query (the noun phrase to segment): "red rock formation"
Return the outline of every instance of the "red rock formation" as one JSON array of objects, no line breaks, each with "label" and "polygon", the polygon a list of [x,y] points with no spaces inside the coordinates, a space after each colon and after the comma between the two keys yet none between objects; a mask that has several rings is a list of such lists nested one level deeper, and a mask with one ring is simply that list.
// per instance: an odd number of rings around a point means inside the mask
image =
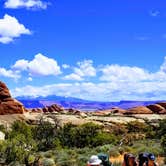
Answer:
[{"label": "red rock formation", "polygon": [[153,105],[148,105],[147,108],[148,108],[154,113],[158,114],[162,114],[166,113],[166,112],[165,108],[158,104],[151,104]]},{"label": "red rock formation", "polygon": [[137,106],[139,107],[134,107],[127,110],[124,114],[130,115],[131,114],[152,114],[153,112],[148,108],[144,106]]},{"label": "red rock formation", "polygon": [[127,110],[122,109],[118,107],[113,107],[112,110],[113,113],[119,114],[123,114],[127,112]]},{"label": "red rock formation", "polygon": [[9,90],[6,85],[2,82],[0,80],[0,115],[11,114],[23,114],[25,111],[25,109],[22,103],[18,102],[17,100],[12,98],[10,94]]},{"label": "red rock formation", "polygon": [[166,110],[166,102],[158,102],[160,103],[155,103],[165,108]]},{"label": "red rock formation", "polygon": [[54,105],[43,107],[45,108],[34,108],[30,110],[31,112],[36,113],[43,113],[41,112],[46,113],[53,113],[57,112],[56,113],[65,111],[64,110],[64,108],[56,104],[52,104]]}]

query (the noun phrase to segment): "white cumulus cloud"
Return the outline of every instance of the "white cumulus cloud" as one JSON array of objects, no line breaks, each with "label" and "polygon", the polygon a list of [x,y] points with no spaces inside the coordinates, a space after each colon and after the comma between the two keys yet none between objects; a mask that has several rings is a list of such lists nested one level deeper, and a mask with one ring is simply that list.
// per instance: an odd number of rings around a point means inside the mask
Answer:
[{"label": "white cumulus cloud", "polygon": [[11,16],[7,14],[6,13],[2,19],[0,19],[0,43],[6,44],[12,42],[15,38],[19,37],[24,34],[29,35],[31,34],[31,31],[29,29],[25,28],[25,26],[23,24],[19,23],[19,22],[16,18]]},{"label": "white cumulus cloud", "polygon": [[73,73],[65,76],[64,77],[63,79],[68,80],[81,81],[84,79],[78,75],[74,73]]},{"label": "white cumulus cloud", "polygon": [[35,8],[40,9],[46,9],[48,4],[49,3],[44,2],[40,0],[7,0],[5,3],[5,7],[8,8],[16,9],[19,8],[23,8],[32,9],[30,8],[35,9],[33,8],[37,9]]},{"label": "white cumulus cloud", "polygon": [[65,69],[71,68],[70,67],[70,65],[66,64],[64,64],[61,66]]},{"label": "white cumulus cloud", "polygon": [[137,67],[122,66],[118,65],[107,65],[102,68],[101,69],[102,73],[103,73],[101,77],[100,76],[100,80],[105,81],[124,81],[131,82],[142,81],[150,78],[150,76],[149,72],[141,68]]},{"label": "white cumulus cloud", "polygon": [[28,68],[28,64],[29,64],[28,60],[21,59],[21,60],[16,61],[16,63],[11,67],[14,69],[24,71],[22,70],[27,70]]},{"label": "white cumulus cloud", "polygon": [[[40,86],[29,86],[29,85],[22,87],[13,89],[11,93],[15,96],[20,96],[24,95],[31,96],[45,96],[50,95],[69,96],[91,100],[108,101],[131,100],[162,100],[166,99],[166,57],[164,61],[159,69],[155,72],[150,72],[142,68],[134,66],[124,66],[112,64],[99,66],[95,69],[92,61],[85,61],[77,63],[77,66],[73,68],[73,73],[65,76],[64,79],[69,79],[74,81],[72,82],[63,83],[63,81],[56,84],[51,84],[46,83],[46,85]],[[96,76],[95,81],[90,80],[85,80],[86,77]],[[18,71],[18,65],[24,71],[25,69],[18,63],[16,63],[17,69]],[[35,61],[33,60],[28,63],[26,70],[30,71],[29,66],[30,62]],[[35,55],[34,59],[38,59]],[[33,66],[37,66],[36,62]],[[26,64],[23,60],[22,62]],[[85,69],[89,68],[89,70]]]},{"label": "white cumulus cloud", "polygon": [[73,80],[80,80],[78,81],[84,80],[85,77],[92,77],[96,76],[96,72],[97,72],[94,66],[93,65],[93,61],[91,60],[83,60],[85,61],[77,62],[77,66],[79,67],[74,67],[73,69],[73,73],[70,74],[65,76],[64,79]]},{"label": "white cumulus cloud", "polygon": [[12,66],[13,70],[27,71],[30,75],[36,76],[36,75],[40,76],[57,75],[61,74],[60,65],[59,67],[57,61],[51,58],[49,58],[45,56],[40,53],[36,55],[35,55],[34,59],[31,61],[30,61],[23,59],[16,61],[16,63]]},{"label": "white cumulus cloud", "polygon": [[17,71],[8,70],[4,68],[0,68],[0,76],[11,78],[12,78],[16,80],[20,78],[21,76],[19,72]]}]

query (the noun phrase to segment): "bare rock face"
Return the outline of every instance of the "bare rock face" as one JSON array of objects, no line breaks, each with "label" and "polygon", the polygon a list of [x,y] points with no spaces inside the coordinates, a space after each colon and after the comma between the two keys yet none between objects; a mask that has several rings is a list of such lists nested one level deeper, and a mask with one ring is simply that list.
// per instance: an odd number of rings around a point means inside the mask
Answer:
[{"label": "bare rock face", "polygon": [[11,96],[9,90],[5,84],[6,83],[4,83],[0,81],[0,101],[2,101],[6,99],[11,99]]},{"label": "bare rock face", "polygon": [[165,108],[166,110],[166,102],[158,102],[160,103],[155,103]]},{"label": "bare rock face", "polygon": [[112,110],[113,113],[122,114],[126,113],[127,111],[127,110],[119,108],[120,107],[113,107]]},{"label": "bare rock face", "polygon": [[25,111],[25,109],[22,103],[21,103],[15,99],[12,98],[8,88],[7,87],[4,83],[0,81],[0,115],[11,114],[23,114]]},{"label": "bare rock face", "polygon": [[102,116],[108,116],[112,114],[124,114],[127,110],[122,109],[118,107],[113,107],[113,108],[105,110],[99,111],[94,111],[96,112],[92,113],[93,115]]},{"label": "bare rock face", "polygon": [[139,107],[134,107],[125,112],[124,114],[129,114],[127,115],[134,114],[153,114],[153,112],[148,108],[144,106],[137,106]]},{"label": "bare rock face", "polygon": [[149,108],[153,113],[160,114],[164,114],[162,113],[166,112],[165,108],[162,106],[158,104],[151,104],[153,105],[148,105],[147,108]]}]

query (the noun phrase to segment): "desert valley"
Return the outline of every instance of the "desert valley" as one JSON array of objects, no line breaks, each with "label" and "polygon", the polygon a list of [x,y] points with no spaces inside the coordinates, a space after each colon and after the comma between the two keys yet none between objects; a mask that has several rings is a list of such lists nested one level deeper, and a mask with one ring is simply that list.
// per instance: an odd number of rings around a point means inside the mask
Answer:
[{"label": "desert valley", "polygon": [[[27,108],[19,101],[13,98],[12,97],[6,84],[0,81],[0,126],[2,143],[0,146],[6,149],[4,152],[1,152],[0,162],[2,165],[12,163],[17,166],[24,163],[27,166],[33,166],[34,163],[38,163],[37,166],[41,165],[46,166],[48,165],[44,163],[50,162],[53,165],[63,166],[63,162],[65,166],[78,165],[85,165],[86,163],[87,157],[94,153],[107,153],[114,165],[121,165],[124,153],[130,152],[138,154],[139,152],[146,151],[152,151],[157,156],[157,161],[160,165],[164,165],[164,157],[162,147],[164,150],[164,143],[160,144],[159,139],[156,135],[156,133],[162,134],[166,130],[160,126],[165,125],[166,113],[166,102],[162,101],[157,103],[144,106],[138,106],[125,109],[115,107],[104,110],[99,110],[87,111],[74,108],[65,108],[55,103],[51,105],[40,108]],[[30,130],[29,129],[36,132],[33,139],[30,136],[30,142],[26,145],[30,144],[36,139],[36,145],[29,145],[32,146],[38,146],[37,151],[32,148],[28,153],[23,150],[21,145],[17,145],[24,137],[17,138],[19,134],[23,135]],[[20,151],[23,155],[20,159],[17,155],[21,154],[12,150],[6,154],[10,155],[15,155],[16,160],[8,158],[8,157],[4,160],[7,148],[10,146],[14,146],[14,148],[21,148]],[[56,158],[60,153],[66,154],[66,159],[61,158]],[[3,147],[3,142],[5,138],[11,142],[8,143]],[[76,156],[71,159],[72,156],[67,153],[77,154],[77,158]],[[88,134],[92,139],[88,146]],[[12,145],[11,139],[16,139],[16,142]],[[96,136],[93,133],[94,132],[100,132]],[[12,132],[15,132],[16,138],[13,136]],[[79,150],[84,150],[83,155]],[[50,144],[44,145],[45,141]],[[38,127],[37,131],[32,129]],[[57,131],[61,137],[57,136]],[[96,137],[96,142],[92,137]],[[33,159],[28,158],[32,155]],[[11,134],[8,132],[12,129]],[[63,140],[67,138],[66,142]],[[93,148],[90,150],[86,148]],[[25,158],[27,163],[24,162]],[[53,144],[55,140],[57,142]],[[41,139],[42,142],[38,141]]]},{"label": "desert valley", "polygon": [[30,123],[37,124],[41,116],[44,116],[47,120],[51,122],[51,115],[56,117],[63,123],[68,123],[81,124],[89,122],[94,122],[103,125],[111,125],[115,123],[125,123],[136,120],[143,122],[148,121],[153,124],[159,122],[157,121],[166,118],[166,102],[161,102],[149,105],[143,106],[132,107],[127,109],[126,110],[118,107],[115,107],[104,110],[95,110],[91,111],[79,110],[75,108],[64,108],[56,103],[53,104],[49,106],[46,106],[42,108],[25,108],[24,105],[17,100],[11,97],[9,90],[5,84],[6,83],[0,82],[0,123],[3,124],[3,123],[10,124],[15,120],[17,119],[24,120]]}]

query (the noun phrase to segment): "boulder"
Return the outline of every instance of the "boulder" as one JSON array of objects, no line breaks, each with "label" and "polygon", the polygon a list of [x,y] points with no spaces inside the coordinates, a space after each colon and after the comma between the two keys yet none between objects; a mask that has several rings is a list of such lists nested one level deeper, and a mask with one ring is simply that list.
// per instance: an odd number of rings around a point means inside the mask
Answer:
[{"label": "boulder", "polygon": [[24,107],[20,102],[13,100],[14,101],[2,102],[1,101],[0,108],[0,115],[11,114],[23,114],[24,112]]},{"label": "boulder", "polygon": [[49,107],[51,107],[55,110],[53,111],[60,112],[64,111],[64,108],[56,104],[54,104]]},{"label": "boulder", "polygon": [[47,113],[48,111],[48,107],[45,107],[42,109],[44,113]]}]

